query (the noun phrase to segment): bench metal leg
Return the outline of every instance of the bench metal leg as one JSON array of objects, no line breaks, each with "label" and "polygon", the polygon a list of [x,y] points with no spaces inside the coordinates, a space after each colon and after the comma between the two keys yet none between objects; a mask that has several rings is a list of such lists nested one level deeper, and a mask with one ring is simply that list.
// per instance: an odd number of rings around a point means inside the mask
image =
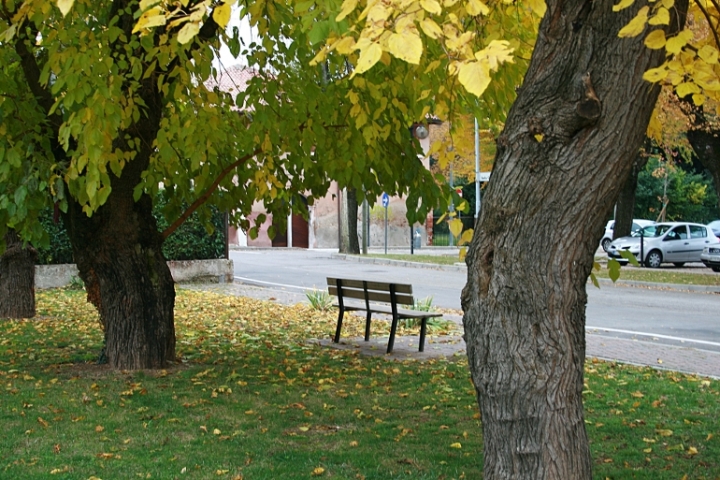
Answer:
[{"label": "bench metal leg", "polygon": [[424,350],[425,339],[427,326],[427,318],[422,318],[420,336],[419,348],[419,352],[423,352]]},{"label": "bench metal leg", "polygon": [[337,324],[336,331],[334,339],[334,343],[339,343],[342,324],[344,313],[344,309],[340,307],[339,311]]},{"label": "bench metal leg", "polygon": [[393,316],[392,324],[387,351],[387,354],[392,353],[394,345],[394,340],[397,328],[398,320],[397,316]]},{"label": "bench metal leg", "polygon": [[364,340],[367,342],[370,338],[370,331],[371,317],[371,313],[368,309],[366,317],[365,334]]}]

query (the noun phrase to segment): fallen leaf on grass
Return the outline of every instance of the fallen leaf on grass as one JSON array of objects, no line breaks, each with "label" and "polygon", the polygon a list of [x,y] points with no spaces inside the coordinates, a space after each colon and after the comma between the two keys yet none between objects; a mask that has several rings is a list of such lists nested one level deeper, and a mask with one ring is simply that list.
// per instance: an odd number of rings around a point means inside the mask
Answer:
[{"label": "fallen leaf on grass", "polygon": [[321,467],[317,467],[313,470],[312,475],[313,476],[318,476],[322,475],[325,471],[325,469]]},{"label": "fallen leaf on grass", "polygon": [[457,442],[450,444],[451,449],[452,448],[461,449],[462,447],[461,443]]}]

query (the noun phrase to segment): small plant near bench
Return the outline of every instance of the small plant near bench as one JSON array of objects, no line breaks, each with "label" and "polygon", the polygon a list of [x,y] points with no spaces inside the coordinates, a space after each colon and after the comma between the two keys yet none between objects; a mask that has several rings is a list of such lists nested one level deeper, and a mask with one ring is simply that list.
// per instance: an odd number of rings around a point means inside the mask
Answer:
[{"label": "small plant near bench", "polygon": [[333,307],[332,303],[332,299],[328,292],[324,290],[314,289],[306,292],[306,296],[311,306],[314,310],[323,311],[329,311]]}]

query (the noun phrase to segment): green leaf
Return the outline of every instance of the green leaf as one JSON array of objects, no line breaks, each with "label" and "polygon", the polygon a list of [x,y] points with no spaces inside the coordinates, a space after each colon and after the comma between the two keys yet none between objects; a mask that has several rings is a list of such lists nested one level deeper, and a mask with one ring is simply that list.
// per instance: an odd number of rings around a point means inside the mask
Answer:
[{"label": "green leaf", "polygon": [[635,266],[640,267],[640,265],[636,257],[630,252],[626,250],[621,250],[620,253],[621,257],[622,257],[630,262],[629,263]]},{"label": "green leaf", "polygon": [[592,282],[595,287],[600,288],[599,282],[598,281],[594,273],[590,273],[590,278]]},{"label": "green leaf", "polygon": [[621,264],[617,260],[613,259],[608,259],[608,273],[609,277],[614,284],[620,276]]}]

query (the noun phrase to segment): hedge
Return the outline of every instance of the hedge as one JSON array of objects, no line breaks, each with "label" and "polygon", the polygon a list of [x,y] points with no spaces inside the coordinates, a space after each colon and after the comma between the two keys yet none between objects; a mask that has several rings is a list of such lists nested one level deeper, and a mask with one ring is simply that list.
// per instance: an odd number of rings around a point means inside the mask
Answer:
[{"label": "hedge", "polygon": [[[225,258],[225,237],[224,232],[225,226],[224,215],[212,206],[212,219],[213,233],[209,235],[197,212],[192,215],[170,236],[166,239],[163,245],[163,253],[168,260],[193,260]],[[41,214],[40,221],[50,237],[50,244],[46,247],[38,247],[37,264],[59,264],[74,263],[69,238],[62,221],[54,222],[52,209],[48,209]],[[161,198],[156,203],[153,213],[157,220],[159,229],[164,230],[169,224],[161,213],[164,202]]]}]

